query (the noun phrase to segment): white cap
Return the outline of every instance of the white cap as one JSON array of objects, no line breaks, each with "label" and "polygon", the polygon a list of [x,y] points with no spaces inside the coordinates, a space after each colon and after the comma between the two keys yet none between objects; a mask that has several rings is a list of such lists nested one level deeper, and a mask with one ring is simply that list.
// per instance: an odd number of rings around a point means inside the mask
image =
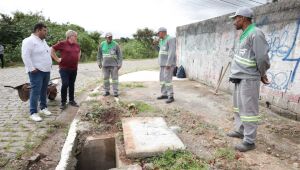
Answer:
[{"label": "white cap", "polygon": [[163,27],[160,27],[158,30],[158,32],[167,32],[167,29]]},{"label": "white cap", "polygon": [[230,18],[235,18],[237,16],[243,16],[249,18],[253,18],[253,10],[249,8],[245,7],[241,7],[243,8],[239,8],[234,15],[230,16]]},{"label": "white cap", "polygon": [[112,37],[112,33],[110,32],[109,32],[105,34],[105,37]]}]

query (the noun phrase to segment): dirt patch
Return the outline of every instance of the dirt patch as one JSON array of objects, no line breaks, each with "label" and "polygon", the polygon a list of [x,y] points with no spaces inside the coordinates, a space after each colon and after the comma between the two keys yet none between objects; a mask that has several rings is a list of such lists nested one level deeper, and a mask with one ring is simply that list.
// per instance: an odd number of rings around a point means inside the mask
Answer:
[{"label": "dirt patch", "polygon": [[233,128],[233,117],[231,111],[232,105],[231,96],[225,93],[214,95],[213,90],[208,87],[192,81],[184,81],[180,82],[174,82],[175,102],[167,105],[164,101],[155,99],[160,93],[159,84],[155,82],[148,82],[143,84],[148,87],[147,91],[140,89],[125,88],[121,97],[122,100],[137,101],[143,101],[152,106],[161,110],[161,112],[149,113],[140,113],[136,116],[163,116],[167,121],[169,126],[178,125],[183,129],[179,136],[190,151],[209,162],[212,169],[275,169],[292,169],[300,163],[300,156],[299,143],[300,139],[299,134],[300,123],[279,116],[273,113],[268,109],[264,108],[260,108],[260,112],[264,120],[259,127],[257,138],[257,149],[244,153],[236,152],[233,148],[234,145],[241,142],[241,140],[227,137],[225,134]]}]

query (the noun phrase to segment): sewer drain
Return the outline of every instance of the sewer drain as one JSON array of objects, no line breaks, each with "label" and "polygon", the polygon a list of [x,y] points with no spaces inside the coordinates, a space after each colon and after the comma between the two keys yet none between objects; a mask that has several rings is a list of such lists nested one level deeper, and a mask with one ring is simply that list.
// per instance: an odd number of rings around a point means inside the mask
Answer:
[{"label": "sewer drain", "polygon": [[77,157],[78,162],[77,160],[76,170],[105,170],[116,167],[115,143],[115,138],[107,138],[103,139],[97,139],[89,141],[87,145],[85,145],[81,152]]}]

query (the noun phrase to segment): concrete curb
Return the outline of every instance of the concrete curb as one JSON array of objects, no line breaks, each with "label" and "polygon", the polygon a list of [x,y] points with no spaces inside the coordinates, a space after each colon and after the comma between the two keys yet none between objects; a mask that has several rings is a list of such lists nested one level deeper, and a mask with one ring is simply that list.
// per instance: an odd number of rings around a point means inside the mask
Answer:
[{"label": "concrete curb", "polygon": [[72,156],[76,145],[77,133],[77,126],[79,121],[76,117],[72,122],[70,126],[70,127],[67,138],[64,144],[61,154],[61,158],[56,168],[56,170],[75,169],[75,167],[77,160]]}]

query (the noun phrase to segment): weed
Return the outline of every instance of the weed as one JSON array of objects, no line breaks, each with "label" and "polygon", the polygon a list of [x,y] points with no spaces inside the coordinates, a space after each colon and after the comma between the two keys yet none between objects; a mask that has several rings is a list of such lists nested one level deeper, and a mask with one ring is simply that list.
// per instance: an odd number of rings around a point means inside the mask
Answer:
[{"label": "weed", "polygon": [[120,86],[122,88],[144,88],[145,87],[143,83],[137,82],[134,82],[130,83],[121,83]]},{"label": "weed", "polygon": [[0,161],[0,167],[4,167],[9,161],[9,158],[2,157],[2,156],[1,154]]},{"label": "weed", "polygon": [[26,142],[24,146],[24,147],[26,150],[30,150],[34,148],[35,145],[32,143]]},{"label": "weed", "polygon": [[198,157],[194,156],[191,152],[182,150],[176,151],[168,150],[165,152],[160,156],[154,157],[155,158],[150,158],[150,161],[154,164],[156,168],[160,169],[173,170],[180,170],[184,169],[191,170],[189,169],[200,170],[204,170],[209,169],[209,168],[208,164],[204,161],[199,159]]},{"label": "weed", "polygon": [[229,148],[218,148],[215,153],[215,157],[218,158],[223,158],[231,161],[235,159],[235,151],[233,149]]},{"label": "weed", "polygon": [[89,96],[92,97],[96,97],[100,95],[100,93],[90,93]]},{"label": "weed", "polygon": [[4,146],[3,149],[6,151],[10,149],[11,147],[11,143],[10,142]]},{"label": "weed", "polygon": [[22,151],[18,151],[16,154],[15,158],[17,159],[21,159],[22,155],[26,152],[24,150]]},{"label": "weed", "polygon": [[154,107],[153,107],[150,105],[144,102],[140,101],[136,101],[132,102],[136,108],[137,108],[139,112],[153,112],[155,110]]}]

